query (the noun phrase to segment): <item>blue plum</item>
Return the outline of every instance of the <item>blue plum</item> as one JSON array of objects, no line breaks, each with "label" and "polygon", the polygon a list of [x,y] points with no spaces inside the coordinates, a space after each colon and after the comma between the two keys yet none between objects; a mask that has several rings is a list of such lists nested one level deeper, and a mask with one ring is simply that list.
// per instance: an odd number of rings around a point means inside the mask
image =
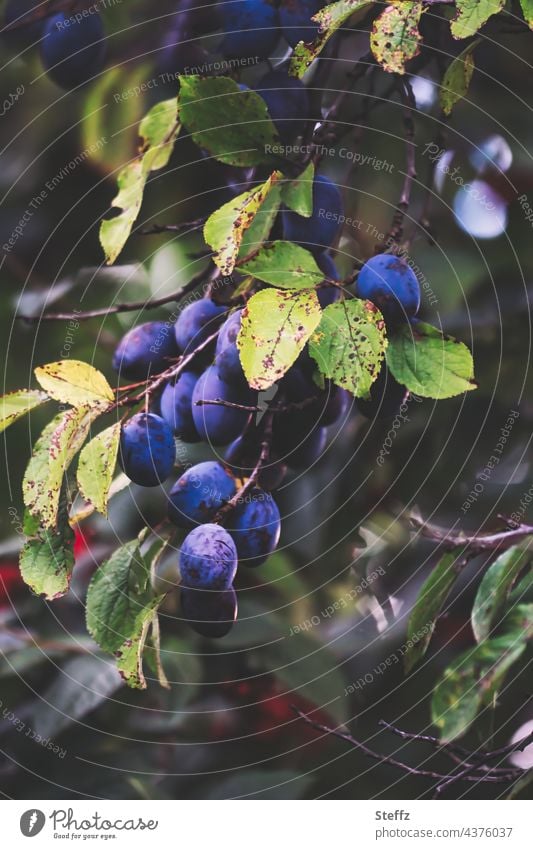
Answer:
[{"label": "blue plum", "polygon": [[184,472],[176,482],[169,493],[168,512],[169,519],[179,527],[190,528],[210,520],[225,502],[231,499],[236,491],[236,484],[233,475],[217,461],[207,461],[195,465]]},{"label": "blue plum", "polygon": [[280,7],[280,22],[284,36],[287,42],[293,47],[301,41],[310,42],[314,40],[318,31],[318,25],[310,19],[320,8],[328,4],[323,0],[282,0]]},{"label": "blue plum", "polygon": [[315,253],[321,253],[333,243],[337,236],[342,225],[342,219],[344,212],[342,197],[338,187],[328,178],[322,175],[317,175],[314,180],[313,189],[313,212],[310,218],[306,218],[288,209],[283,210],[282,215],[284,239],[300,244]]},{"label": "blue plum", "polygon": [[210,400],[222,400],[237,404],[250,406],[256,402],[256,393],[252,392],[246,385],[229,384],[221,380],[216,365],[208,368],[199,379],[193,392],[192,405],[193,419],[197,432],[204,441],[214,445],[225,445],[234,440],[242,431],[249,416],[249,412],[236,408],[212,404],[198,405],[197,401]]},{"label": "blue plum", "polygon": [[231,587],[237,570],[237,552],[235,544],[229,533],[218,524],[203,524],[193,529],[186,537],[181,546],[179,562],[182,587],[205,590],[224,590]]},{"label": "blue plum", "polygon": [[207,298],[203,298],[188,305],[181,311],[175,325],[175,337],[179,350],[183,353],[188,353],[205,341],[217,328],[223,315],[227,311],[226,307],[216,305],[213,301]]},{"label": "blue plum", "polygon": [[409,394],[406,388],[397,382],[385,365],[383,366],[377,378],[371,386],[369,399],[357,399],[357,408],[362,415],[370,419],[385,419],[392,418],[399,412],[400,408],[406,401]]},{"label": "blue plum", "polygon": [[218,639],[227,635],[236,621],[238,608],[236,591],[232,587],[218,592],[184,588],[181,591],[181,610],[184,619],[191,628],[202,636],[213,639]]},{"label": "blue plum", "polygon": [[[341,278],[335,263],[329,253],[324,252],[316,258],[317,264],[326,277],[339,282]],[[334,287],[326,287],[318,290],[318,297],[322,310],[339,299],[341,294],[341,290]]]},{"label": "blue plum", "polygon": [[296,436],[294,447],[290,450],[285,459],[290,467],[295,470],[306,470],[316,463],[323,453],[326,447],[328,439],[326,427],[317,427],[300,441]]},{"label": "blue plum", "polygon": [[266,103],[268,110],[282,141],[288,141],[303,133],[304,126],[310,115],[310,105],[309,96],[306,88],[302,82],[296,78],[288,76],[284,71],[274,70],[265,75],[256,86],[256,90]]},{"label": "blue plum", "polygon": [[[243,435],[238,437],[228,446],[224,458],[231,471],[238,477],[250,477],[260,455],[262,438],[261,433],[254,428]],[[272,456],[272,450],[270,460],[259,470],[258,483],[261,488],[270,491],[279,487],[285,478],[287,466]]]},{"label": "blue plum", "polygon": [[104,66],[105,48],[105,32],[101,16],[93,8],[93,13],[78,20],[64,13],[56,14],[49,18],[45,26],[40,47],[42,63],[50,78],[62,88],[71,89],[81,85],[100,73]]},{"label": "blue plum", "polygon": [[279,20],[278,10],[271,0],[242,0],[224,6],[223,27],[225,35],[220,47],[222,54],[227,57],[259,58],[266,59],[271,55],[280,37]]},{"label": "blue plum", "polygon": [[186,442],[196,442],[199,438],[194,423],[192,413],[192,394],[198,378],[198,374],[192,371],[184,371],[179,376],[174,384],[167,384],[162,393],[160,401],[160,407],[161,415],[170,426],[174,433]]},{"label": "blue plum", "polygon": [[275,549],[279,541],[281,523],[279,509],[272,496],[259,488],[254,488],[233,511],[228,520],[228,529],[235,543],[240,563],[248,566],[255,567],[261,565]]},{"label": "blue plum", "polygon": [[158,374],[170,366],[169,360],[178,356],[179,352],[175,341],[174,330],[173,326],[167,322],[155,321],[142,324],[133,328],[122,338],[114,353],[112,363],[114,370],[121,375],[131,380],[142,380],[151,375]]},{"label": "blue plum", "polygon": [[171,473],[173,469],[176,455],[175,444],[171,429],[165,420],[153,413],[138,413],[130,418],[122,428],[119,452],[119,462],[125,473],[134,483],[147,487],[156,486],[165,480]]},{"label": "blue plum", "polygon": [[356,289],[358,297],[369,300],[379,308],[386,319],[392,320],[404,319],[416,315],[420,306],[420,287],[416,275],[406,261],[392,254],[379,254],[368,260],[358,274]]},{"label": "blue plum", "polygon": [[227,383],[240,382],[246,381],[240,360],[236,340],[240,330],[241,324],[242,309],[232,313],[225,322],[220,331],[217,341],[215,357],[215,362],[220,378]]}]

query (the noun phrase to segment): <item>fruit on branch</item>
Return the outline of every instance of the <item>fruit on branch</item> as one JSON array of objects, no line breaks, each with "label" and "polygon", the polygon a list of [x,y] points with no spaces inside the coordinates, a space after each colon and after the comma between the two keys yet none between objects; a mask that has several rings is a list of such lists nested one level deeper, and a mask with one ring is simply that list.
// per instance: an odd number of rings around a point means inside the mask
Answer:
[{"label": "fruit on branch", "polygon": [[215,356],[215,364],[220,378],[227,383],[238,382],[242,383],[245,379],[236,342],[240,330],[241,324],[242,308],[232,313],[225,322],[220,331],[217,341]]},{"label": "fruit on branch", "polygon": [[246,495],[230,515],[227,524],[227,528],[235,543],[240,563],[247,566],[254,567],[261,565],[275,549],[279,541],[281,523],[279,509],[271,494],[259,488],[255,488]]},{"label": "fruit on branch", "polygon": [[97,12],[77,20],[64,13],[56,14],[49,18],[45,26],[40,47],[42,63],[49,76],[56,84],[65,89],[72,89],[95,77],[103,69],[105,53],[105,32],[101,16]]},{"label": "fruit on branch", "polygon": [[9,0],[6,6],[4,14],[4,27],[16,22],[17,26],[11,30],[4,30],[2,37],[6,44],[13,49],[22,50],[29,47],[39,40],[43,31],[44,19],[30,22],[31,18],[31,14],[37,7],[41,5],[40,0]]},{"label": "fruit on branch", "polygon": [[321,253],[326,248],[330,247],[335,240],[340,230],[344,213],[342,197],[338,188],[329,178],[322,175],[315,175],[313,189],[313,211],[310,218],[306,218],[289,209],[284,209],[282,213],[284,239],[297,243],[315,253]]},{"label": "fruit on branch", "polygon": [[206,461],[191,467],[176,481],[169,494],[168,515],[171,521],[178,526],[186,529],[205,522],[209,522],[224,503],[232,498],[236,491],[236,484],[233,475],[217,461]]},{"label": "fruit on branch", "polygon": [[268,73],[259,81],[255,88],[266,104],[270,115],[282,140],[287,142],[302,134],[305,123],[309,118],[310,112],[310,104],[307,89],[301,81],[294,77],[290,77],[283,71],[276,70]]},{"label": "fruit on branch", "polygon": [[195,442],[200,440],[194,424],[192,410],[192,396],[194,388],[198,380],[198,374],[192,371],[183,371],[174,383],[168,383],[163,390],[160,401],[160,407],[161,415],[169,425],[174,433],[186,442]]},{"label": "fruit on branch", "polygon": [[[250,477],[256,465],[261,452],[262,434],[257,428],[249,428],[244,434],[238,437],[230,444],[225,453],[224,460],[234,474],[239,477]],[[259,470],[257,482],[261,488],[270,491],[277,489],[284,480],[288,467],[271,455],[269,459]]]},{"label": "fruit on branch", "polygon": [[257,58],[266,59],[271,55],[280,37],[278,10],[270,0],[240,0],[224,6],[223,25],[225,35],[220,47],[222,54],[227,57]]},{"label": "fruit on branch", "polygon": [[354,405],[353,397],[347,390],[335,385],[330,381],[326,381],[325,397],[323,401],[318,419],[318,423],[322,426],[329,426],[334,424],[347,415],[350,407]]},{"label": "fruit on branch", "polygon": [[165,480],[171,473],[174,465],[176,452],[174,439],[170,428],[166,421],[156,414],[143,412],[132,416],[126,423],[122,429],[120,441],[119,458],[120,463],[125,473],[133,482],[146,487],[156,486]]},{"label": "fruit on branch", "polygon": [[[341,278],[335,263],[329,252],[323,252],[316,258],[317,264],[325,277],[339,282]],[[342,291],[336,287],[330,286],[318,290],[318,298],[321,308],[324,309],[331,304],[339,300]]]},{"label": "fruit on branch", "polygon": [[218,306],[208,298],[203,298],[190,304],[181,311],[175,325],[175,337],[179,350],[183,353],[189,353],[201,344],[216,331],[222,317],[226,311],[226,307]]},{"label": "fruit on branch", "polygon": [[285,442],[286,452],[284,458],[289,466],[294,470],[299,471],[305,471],[317,462],[322,455],[326,447],[328,439],[327,431],[325,427],[316,427],[309,433],[302,438],[295,430],[288,431]]},{"label": "fruit on branch", "polygon": [[308,43],[314,40],[318,31],[318,25],[310,19],[320,8],[328,4],[321,0],[282,0],[280,7],[280,22],[284,38],[293,48],[301,41]]},{"label": "fruit on branch", "polygon": [[358,399],[357,408],[364,417],[371,419],[385,419],[394,417],[398,412],[409,396],[407,389],[396,381],[386,366],[383,366],[377,378],[371,386],[369,399]]},{"label": "fruit on branch", "polygon": [[206,590],[224,590],[231,587],[237,570],[237,552],[235,544],[229,533],[222,526],[215,524],[204,524],[193,529],[186,537],[181,546],[179,563],[182,587]]},{"label": "fruit on branch", "polygon": [[405,260],[392,254],[379,254],[368,260],[358,274],[356,289],[358,297],[372,302],[380,309],[386,319],[390,321],[396,321],[416,315],[420,306],[420,286],[415,273]]},{"label": "fruit on branch", "polygon": [[236,621],[238,608],[236,591],[231,587],[225,590],[218,592],[184,588],[181,591],[181,611],[184,619],[191,628],[202,636],[213,639],[223,638],[231,629]]},{"label": "fruit on branch", "polygon": [[216,364],[207,368],[199,379],[195,387],[192,398],[193,419],[197,432],[203,440],[213,445],[225,445],[231,442],[242,432],[250,413],[238,408],[212,404],[198,404],[199,401],[212,400],[220,400],[236,404],[251,406],[256,403],[257,395],[245,385],[227,383],[220,378]]},{"label": "fruit on branch", "polygon": [[144,380],[163,371],[171,365],[170,360],[178,357],[179,353],[175,339],[173,326],[168,322],[154,321],[142,324],[129,330],[118,345],[113,356],[112,364],[115,371],[126,378],[134,380]]}]

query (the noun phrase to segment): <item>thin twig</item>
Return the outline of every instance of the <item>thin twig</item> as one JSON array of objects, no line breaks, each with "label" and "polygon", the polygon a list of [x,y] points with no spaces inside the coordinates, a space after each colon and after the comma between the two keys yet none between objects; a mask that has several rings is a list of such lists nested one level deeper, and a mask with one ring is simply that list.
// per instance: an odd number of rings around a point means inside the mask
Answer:
[{"label": "thin twig", "polygon": [[425,522],[414,512],[410,517],[410,522],[413,528],[422,536],[439,543],[444,549],[451,550],[457,547],[469,549],[469,555],[473,556],[484,551],[499,551],[504,550],[527,537],[533,535],[533,526],[524,523],[506,528],[500,531],[486,534],[474,534],[470,535],[462,531],[454,531]]}]

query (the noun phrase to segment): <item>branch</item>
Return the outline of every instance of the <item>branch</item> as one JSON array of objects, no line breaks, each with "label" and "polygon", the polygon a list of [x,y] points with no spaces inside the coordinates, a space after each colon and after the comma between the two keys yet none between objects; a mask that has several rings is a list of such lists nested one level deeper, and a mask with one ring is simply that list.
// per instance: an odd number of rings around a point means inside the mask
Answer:
[{"label": "branch", "polygon": [[410,515],[410,525],[422,536],[438,543],[447,550],[452,550],[457,547],[468,548],[470,557],[485,551],[499,552],[506,549],[527,537],[533,535],[533,526],[525,524],[511,525],[501,531],[487,534],[475,534],[469,535],[462,531],[457,532],[424,522],[415,512]]},{"label": "branch", "polygon": [[145,227],[137,231],[137,235],[155,235],[168,232],[179,233],[196,229],[204,225],[206,220],[206,216],[203,216],[194,220],[180,223],[181,224],[165,224],[165,225],[154,223],[153,225]]}]

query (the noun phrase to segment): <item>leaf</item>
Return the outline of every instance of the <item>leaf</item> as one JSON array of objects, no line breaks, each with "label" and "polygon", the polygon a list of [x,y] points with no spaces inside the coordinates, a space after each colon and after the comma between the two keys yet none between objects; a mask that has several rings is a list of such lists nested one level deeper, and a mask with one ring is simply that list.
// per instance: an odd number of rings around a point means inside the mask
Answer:
[{"label": "leaf", "polygon": [[280,142],[264,101],[257,92],[250,90],[241,90],[235,81],[227,77],[202,78],[198,76],[180,76],[180,117],[196,144],[224,163],[244,167],[258,165],[275,159],[269,149]]},{"label": "leaf", "polygon": [[513,636],[515,639],[527,641],[533,639],[533,602],[526,604],[520,604],[513,607],[505,617],[502,623],[502,632],[508,637]]},{"label": "leaf", "polygon": [[418,55],[421,36],[418,27],[419,22],[424,9],[422,2],[398,2],[393,5],[389,5],[385,10],[374,22],[370,40],[372,53],[385,70],[392,73],[405,74],[405,62]]},{"label": "leaf", "polygon": [[362,19],[374,4],[374,0],[340,0],[340,2],[333,3],[320,10],[311,19],[319,23],[319,30],[317,36],[313,42],[307,43],[301,42],[295,47],[290,61],[289,72],[292,76],[302,77],[312,62],[320,53],[329,40],[342,25],[350,18],[355,23]]},{"label": "leaf", "polygon": [[204,237],[206,242],[215,252],[213,259],[225,277],[232,273],[239,251],[244,233],[252,224],[256,215],[269,193],[272,187],[281,176],[280,172],[273,172],[269,178],[261,185],[243,193],[222,206],[208,218],[204,227]]},{"label": "leaf", "polygon": [[316,292],[308,290],[296,293],[273,289],[268,289],[256,293],[248,302],[242,314],[241,327],[237,341],[244,373],[251,387],[260,390],[266,389],[282,377],[298,357],[311,334],[320,321],[321,311]]},{"label": "leaf", "polygon": [[66,511],[61,511],[57,530],[51,530],[39,526],[32,517],[26,517],[25,528],[30,537],[23,547],[20,556],[20,568],[22,577],[27,585],[38,595],[43,595],[48,600],[54,600],[64,595],[69,589],[71,575],[74,565],[74,555],[73,550],[74,534],[69,525]]},{"label": "leaf", "polygon": [[290,289],[313,288],[324,279],[324,274],[318,266],[313,256],[309,251],[294,243],[285,241],[276,241],[260,249],[258,253],[250,259],[239,266],[239,270],[260,280],[282,289]]},{"label": "leaf", "polygon": [[533,0],[520,0],[520,4],[523,12],[524,18],[530,28],[533,29]]},{"label": "leaf", "polygon": [[139,551],[138,540],[133,540],[120,548],[99,568],[92,579],[88,589],[86,607],[87,628],[100,647],[105,651],[112,653],[117,657],[119,670],[129,686],[144,689],[146,684],[142,670],[142,655],[148,629],[163,596],[154,596],[149,586],[149,570]]},{"label": "leaf", "polygon": [[357,299],[352,299],[332,304],[324,310],[320,324],[309,341],[309,355],[315,360],[321,373],[332,380],[335,384],[348,390],[357,397],[367,397],[371,386],[379,373],[387,344],[384,321],[380,312],[373,304]]},{"label": "leaf", "polygon": [[450,591],[458,576],[457,561],[462,549],[455,549],[454,551],[445,553],[424,583],[421,589],[409,619],[407,635],[407,651],[405,655],[405,670],[409,672],[425,654],[432,637],[436,622]]},{"label": "leaf", "polygon": [[151,633],[149,641],[145,648],[145,653],[146,661],[156,674],[160,685],[165,689],[171,689],[162,664],[161,655],[161,645],[159,619],[155,613],[151,621]]},{"label": "leaf", "polygon": [[48,396],[44,393],[37,390],[18,390],[0,397],[0,433],[17,420],[28,413],[33,409],[41,405],[49,400]]},{"label": "leaf", "polygon": [[23,484],[24,503],[32,515],[40,517],[42,525],[47,529],[55,526],[63,477],[74,457],[83,444],[88,433],[91,424],[98,412],[84,407],[78,407],[59,414],[46,427],[35,444],[33,453],[25,473]]},{"label": "leaf", "polygon": [[312,161],[300,175],[297,179],[291,181],[284,184],[282,188],[282,197],[284,204],[298,214],[306,218],[311,217],[313,209],[313,185],[315,169],[314,163]]},{"label": "leaf", "polygon": [[477,39],[472,42],[456,57],[452,61],[445,72],[440,90],[440,105],[445,115],[450,116],[454,106],[466,95],[471,81],[475,66],[474,62],[473,51],[481,41]]},{"label": "leaf", "polygon": [[406,325],[397,333],[389,338],[389,346],[387,352],[387,364],[394,377],[410,391],[423,397],[438,399],[449,398],[477,388],[473,375],[473,362],[471,353],[465,345],[450,336],[444,335],[436,328],[418,321],[414,326]]},{"label": "leaf", "polygon": [[75,407],[96,406],[107,408],[114,400],[114,394],[108,382],[102,373],[89,364],[75,360],[65,360],[51,363],[35,369],[36,378],[42,387],[51,397],[60,402],[69,404]]},{"label": "leaf", "polygon": [[121,213],[113,218],[102,221],[100,229],[100,241],[106,257],[107,264],[112,264],[121,252],[131,232],[132,227],[139,214],[142,202],[144,189],[150,172],[162,169],[168,164],[180,127],[178,116],[178,98],[172,98],[154,105],[143,119],[139,127],[139,134],[141,138],[141,144],[139,156],[123,168],[119,174],[117,182],[119,191],[112,201],[112,207],[120,209]]},{"label": "leaf", "polygon": [[475,35],[491,16],[500,12],[504,5],[505,0],[456,0],[456,4],[457,15],[451,22],[451,30],[452,34],[455,39],[463,39]]},{"label": "leaf", "polygon": [[269,237],[281,203],[281,191],[279,183],[275,183],[271,188],[266,198],[258,210],[249,228],[244,231],[239,252],[239,260],[244,259],[257,250]]},{"label": "leaf", "polygon": [[520,658],[527,644],[516,639],[516,634],[487,640],[462,654],[447,669],[433,692],[432,703],[432,720],[441,730],[441,740],[445,743],[456,739],[465,733],[477,715],[478,710],[490,703],[502,685],[507,671]]},{"label": "leaf", "polygon": [[518,575],[533,555],[531,551],[518,546],[514,546],[501,554],[485,573],[478,589],[472,610],[471,618],[474,635],[478,643],[487,638],[502,609],[514,583]]},{"label": "leaf", "polygon": [[78,485],[83,498],[99,512],[106,515],[109,496],[118,453],[121,430],[121,422],[116,422],[92,439],[83,449],[80,455],[77,474]]}]

